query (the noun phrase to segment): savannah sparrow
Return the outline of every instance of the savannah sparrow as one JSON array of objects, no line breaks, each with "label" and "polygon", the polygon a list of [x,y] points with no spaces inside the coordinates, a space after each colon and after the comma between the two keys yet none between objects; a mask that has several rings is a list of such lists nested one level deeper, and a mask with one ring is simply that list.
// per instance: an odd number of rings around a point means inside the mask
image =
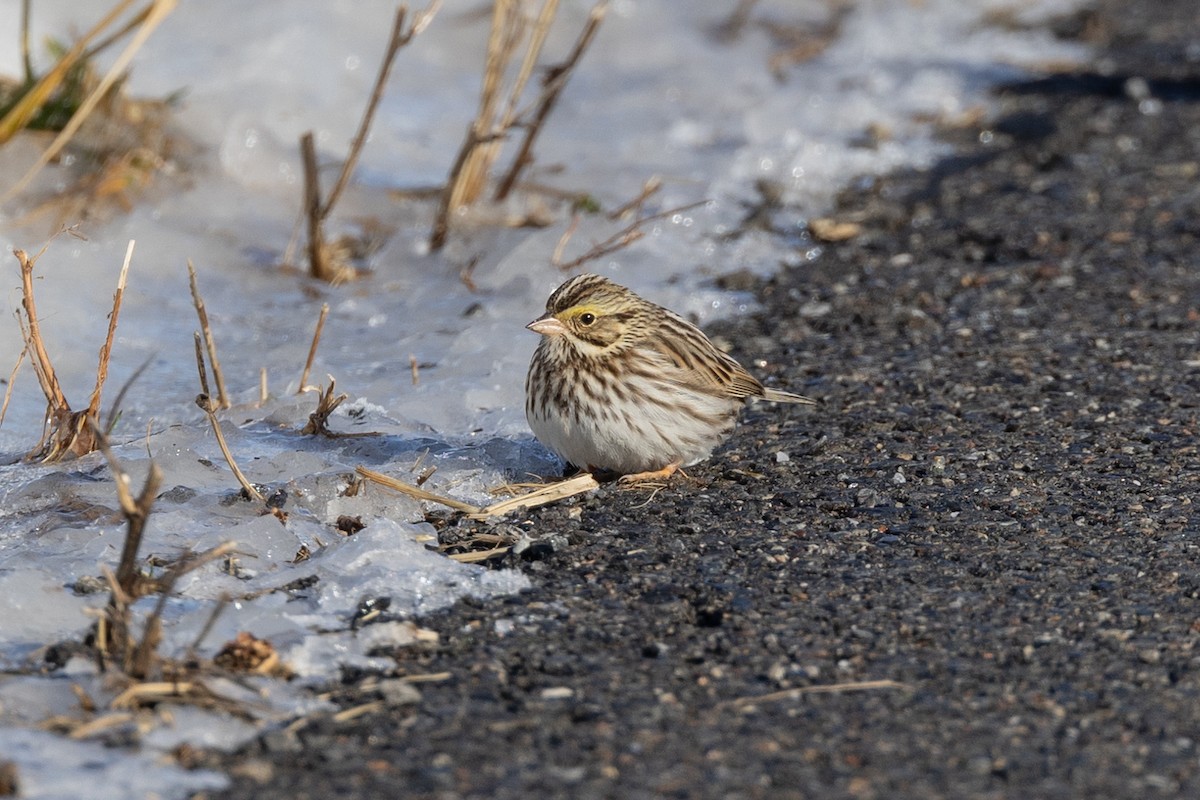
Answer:
[{"label": "savannah sparrow", "polygon": [[624,474],[627,480],[668,476],[680,467],[702,461],[731,434],[746,397],[778,402],[813,404],[807,397],[765,387],[732,358],[716,348],[703,332],[683,318],[596,274],[583,274],[567,280],[548,297],[546,313],[526,326],[543,336],[533,356],[526,382],[526,415],[532,431],[541,442],[576,467]]}]

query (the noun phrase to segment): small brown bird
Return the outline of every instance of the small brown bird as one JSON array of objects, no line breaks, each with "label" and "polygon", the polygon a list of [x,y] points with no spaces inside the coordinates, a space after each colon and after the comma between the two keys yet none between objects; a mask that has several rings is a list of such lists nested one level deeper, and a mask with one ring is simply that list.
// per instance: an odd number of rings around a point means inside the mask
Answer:
[{"label": "small brown bird", "polygon": [[731,357],[717,349],[702,331],[674,313],[599,275],[583,274],[565,281],[547,300],[546,313],[526,326],[543,336],[533,356],[526,382],[526,415],[532,431],[541,442],[571,464],[592,471],[616,472],[631,480],[669,476],[681,466],[701,462],[732,433],[746,397],[776,402],[814,404],[811,398],[765,387]]}]

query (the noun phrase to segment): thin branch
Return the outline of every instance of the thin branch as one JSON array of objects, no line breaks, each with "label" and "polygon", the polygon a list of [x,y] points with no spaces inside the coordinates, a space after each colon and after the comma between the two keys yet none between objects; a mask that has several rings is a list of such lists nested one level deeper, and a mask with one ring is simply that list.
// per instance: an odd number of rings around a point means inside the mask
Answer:
[{"label": "thin branch", "polygon": [[607,214],[608,219],[614,221],[623,218],[630,212],[636,210],[639,217],[642,208],[647,200],[662,188],[662,180],[657,176],[653,176],[644,182],[639,194]]},{"label": "thin branch", "polygon": [[592,41],[607,9],[607,0],[602,0],[594,6],[584,27],[568,56],[563,62],[548,69],[543,84],[543,88],[533,120],[526,127],[525,135],[508,171],[497,187],[495,199],[500,202],[508,196],[521,173],[532,161],[532,149],[537,136],[582,56]]},{"label": "thin branch", "polygon": [[[640,227],[647,222],[663,218],[704,205],[709,201],[705,200],[670,209],[637,219],[630,225],[601,242],[596,244],[581,256],[569,262],[563,263],[556,258],[551,262],[557,267],[565,271],[575,268],[591,260],[597,259],[628,246],[646,234]],[[560,241],[560,246],[555,249],[556,257],[566,243]]]},{"label": "thin branch", "polygon": [[194,305],[197,312],[207,351],[217,389],[219,402],[222,409],[227,409],[231,406],[218,356],[214,339],[204,303],[199,291],[196,274],[192,261],[187,259],[190,289]]}]

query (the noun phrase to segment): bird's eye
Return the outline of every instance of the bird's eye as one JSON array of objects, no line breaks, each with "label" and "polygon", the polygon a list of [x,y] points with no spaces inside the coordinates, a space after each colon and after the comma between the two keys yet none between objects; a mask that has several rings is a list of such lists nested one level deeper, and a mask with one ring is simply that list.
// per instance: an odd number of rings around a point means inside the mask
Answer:
[{"label": "bird's eye", "polygon": [[580,315],[579,318],[580,323],[585,326],[589,326],[593,324],[596,320],[595,314],[587,312]]}]

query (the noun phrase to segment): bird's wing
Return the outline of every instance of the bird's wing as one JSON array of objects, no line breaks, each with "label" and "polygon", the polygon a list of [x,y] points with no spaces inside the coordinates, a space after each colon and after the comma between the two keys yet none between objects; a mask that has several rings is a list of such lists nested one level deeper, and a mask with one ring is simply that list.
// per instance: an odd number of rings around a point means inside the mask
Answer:
[{"label": "bird's wing", "polygon": [[674,337],[656,337],[647,343],[653,351],[665,359],[664,367],[670,379],[692,389],[708,394],[736,399],[763,396],[763,388],[760,382],[751,375],[734,359],[714,347],[707,339],[703,339],[704,348],[695,347],[695,353],[688,350],[689,341]]}]

